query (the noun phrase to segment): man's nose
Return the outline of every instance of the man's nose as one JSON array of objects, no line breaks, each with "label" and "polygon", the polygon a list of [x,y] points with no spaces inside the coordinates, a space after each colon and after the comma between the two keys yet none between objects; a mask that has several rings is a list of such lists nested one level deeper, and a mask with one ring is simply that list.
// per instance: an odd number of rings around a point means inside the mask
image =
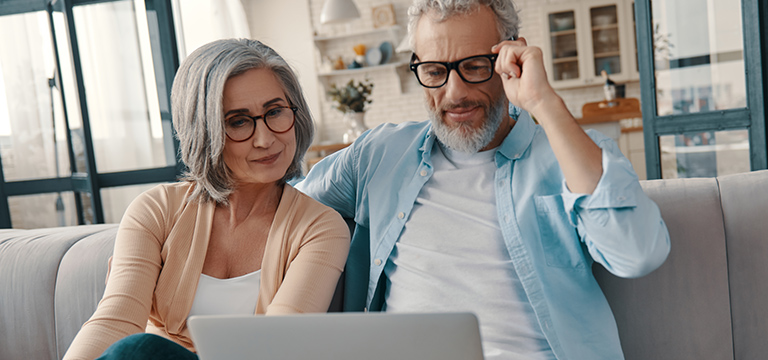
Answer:
[{"label": "man's nose", "polygon": [[469,86],[460,76],[456,69],[453,69],[449,72],[447,81],[445,85],[444,84],[445,89],[446,99],[453,103],[457,103],[463,101],[468,95]]}]

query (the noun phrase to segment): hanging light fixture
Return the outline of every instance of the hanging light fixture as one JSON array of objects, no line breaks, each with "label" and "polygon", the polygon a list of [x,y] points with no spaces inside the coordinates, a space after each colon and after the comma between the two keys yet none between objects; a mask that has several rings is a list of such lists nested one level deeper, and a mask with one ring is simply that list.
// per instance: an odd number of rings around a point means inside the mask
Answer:
[{"label": "hanging light fixture", "polygon": [[358,9],[352,0],[326,0],[322,9],[320,19],[321,24],[328,24],[341,23],[360,18],[360,14]]}]

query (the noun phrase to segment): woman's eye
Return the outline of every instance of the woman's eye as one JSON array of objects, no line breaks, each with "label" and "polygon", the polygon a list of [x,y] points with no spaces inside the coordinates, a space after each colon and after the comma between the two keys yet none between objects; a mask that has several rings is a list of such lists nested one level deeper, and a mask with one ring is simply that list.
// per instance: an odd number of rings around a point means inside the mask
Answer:
[{"label": "woman's eye", "polygon": [[247,117],[243,116],[237,116],[229,119],[227,123],[227,126],[231,128],[236,128],[246,126],[251,119]]},{"label": "woman's eye", "polygon": [[280,107],[275,108],[271,109],[264,115],[267,117],[275,117],[280,115],[285,109]]}]

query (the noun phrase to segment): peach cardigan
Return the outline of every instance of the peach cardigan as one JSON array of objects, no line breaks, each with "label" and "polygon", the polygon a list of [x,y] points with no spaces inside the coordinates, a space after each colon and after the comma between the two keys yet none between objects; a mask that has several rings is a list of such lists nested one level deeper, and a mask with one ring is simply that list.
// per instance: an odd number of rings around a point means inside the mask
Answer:
[{"label": "peach cardigan", "polygon": [[[118,230],[105,293],[95,312],[79,332],[65,355],[64,359],[92,359],[97,357],[111,344],[128,335],[145,331],[166,337],[194,351],[186,323],[206,255],[215,206],[213,202],[203,203],[186,201],[192,190],[192,184],[187,182],[158,185],[136,198],[126,211]],[[262,262],[261,283],[255,314],[277,314],[327,311],[348,253],[350,233],[346,224],[338,213],[303,194],[286,184],[269,233]]]}]

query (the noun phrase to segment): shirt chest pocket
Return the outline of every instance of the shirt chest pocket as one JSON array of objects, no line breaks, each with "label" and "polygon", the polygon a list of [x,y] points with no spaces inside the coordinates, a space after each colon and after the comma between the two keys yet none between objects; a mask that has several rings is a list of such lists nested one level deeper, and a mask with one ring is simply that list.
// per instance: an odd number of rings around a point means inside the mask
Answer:
[{"label": "shirt chest pocket", "polygon": [[582,244],[578,236],[576,229],[571,224],[565,211],[561,195],[535,196],[535,203],[537,219],[540,235],[540,239],[547,265],[560,268],[567,268],[584,269],[586,266]]}]

